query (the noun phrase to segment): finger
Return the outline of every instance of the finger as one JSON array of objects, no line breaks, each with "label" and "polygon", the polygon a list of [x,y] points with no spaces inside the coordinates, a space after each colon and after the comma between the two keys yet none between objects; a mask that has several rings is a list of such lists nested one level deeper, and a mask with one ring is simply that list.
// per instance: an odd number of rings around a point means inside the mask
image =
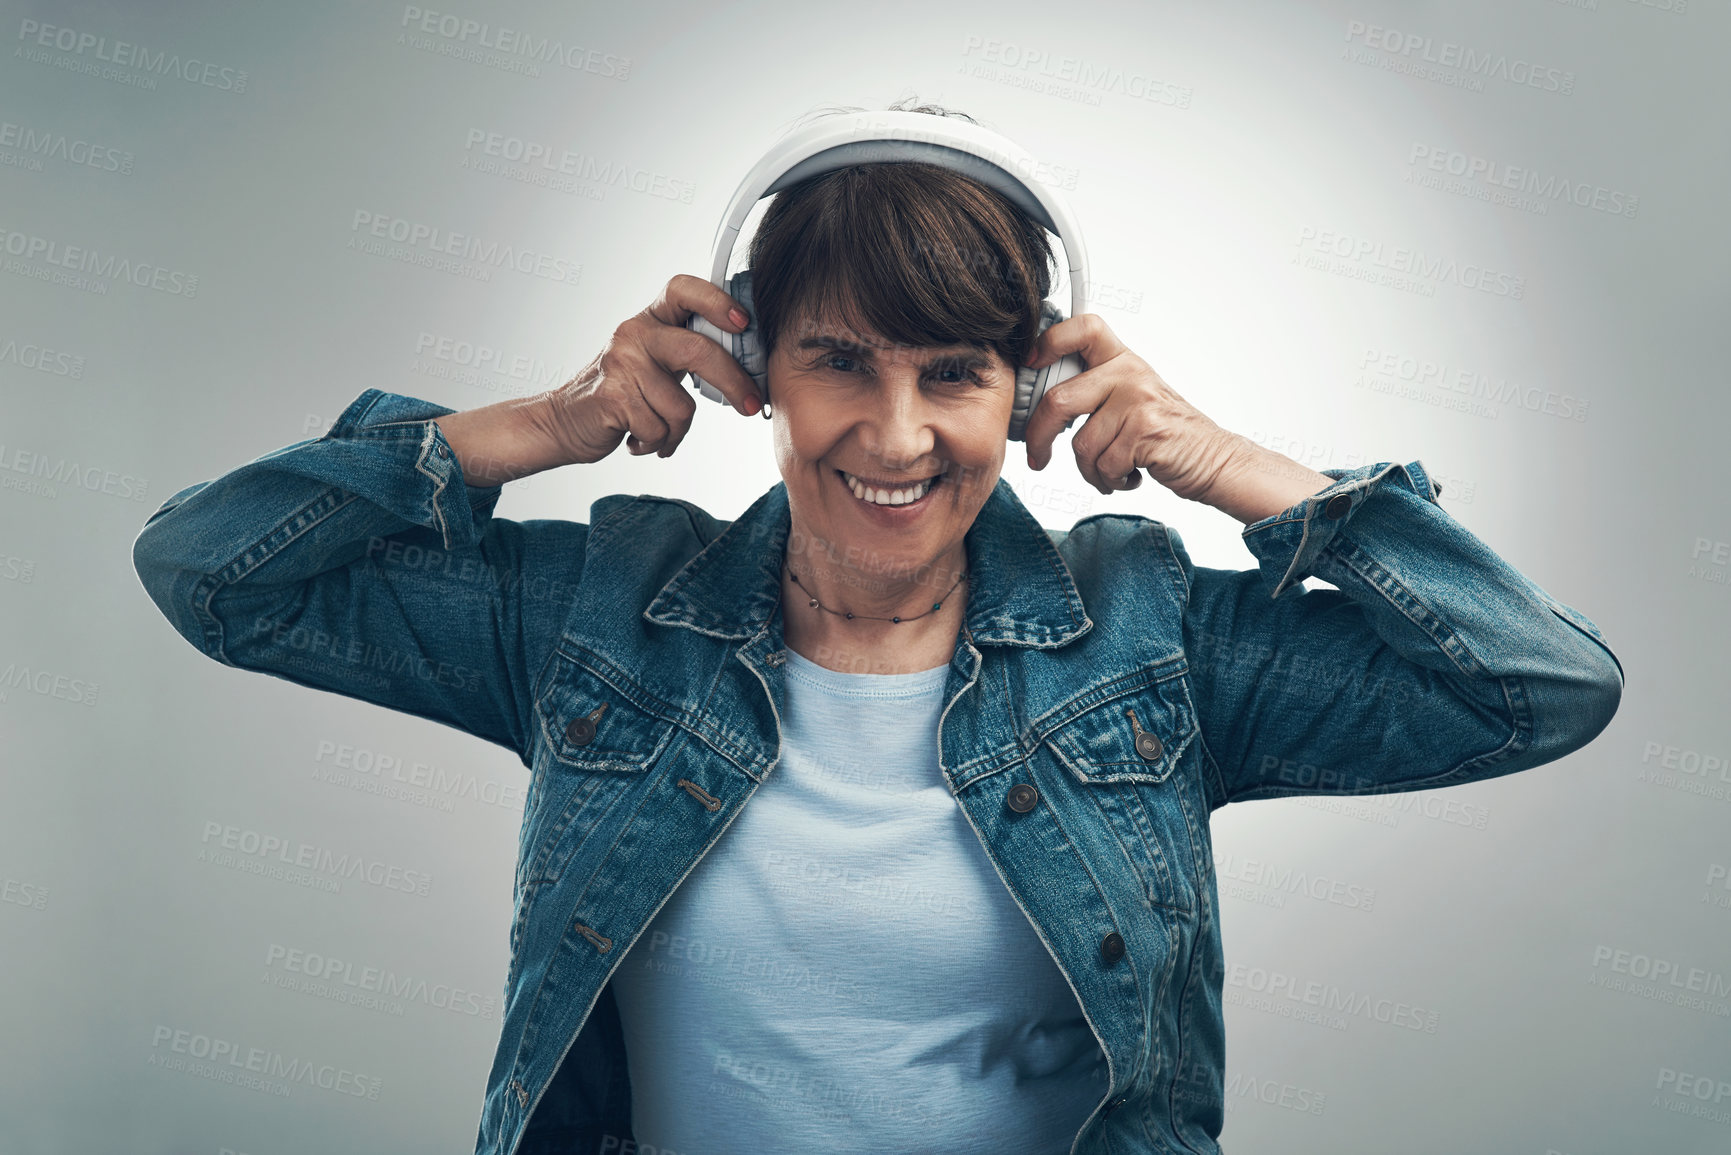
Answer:
[{"label": "finger", "polygon": [[1029,363],[1030,367],[1039,368],[1052,363],[1065,354],[1079,352],[1086,367],[1096,367],[1125,352],[1127,347],[1121,342],[1102,318],[1092,313],[1085,313],[1054,324],[1045,330],[1036,344]]},{"label": "finger", "polygon": [[633,455],[659,450],[670,431],[668,426],[633,382],[628,399],[629,411],[627,445]]},{"label": "finger", "polygon": [[688,433],[697,408],[694,394],[685,387],[677,377],[669,374],[658,365],[652,365],[649,371],[642,373],[637,379],[637,390],[670,430],[657,449],[658,455],[665,458],[673,454]]},{"label": "finger", "polygon": [[719,389],[738,412],[750,416],[762,408],[762,401],[755,383],[738,360],[712,338],[688,329],[654,325],[644,336],[643,343],[646,350],[677,384],[685,371],[693,372]]},{"label": "finger", "polygon": [[1053,443],[1058,433],[1070,427],[1076,417],[1093,413],[1104,401],[1113,386],[1108,374],[1096,369],[1083,372],[1048,388],[1038,401],[1024,429],[1024,441],[1027,447],[1029,466],[1036,470],[1045,468],[1051,459]]},{"label": "finger", "polygon": [[[645,311],[665,325],[683,327],[694,312],[726,332],[741,332],[749,322],[744,309],[734,298],[708,280],[685,274],[677,274],[669,281],[658,298]],[[743,321],[729,314],[736,310]]]},{"label": "finger", "polygon": [[1140,427],[1137,421],[1127,418],[1120,426],[1117,434],[1094,460],[1095,472],[1115,490],[1135,489],[1141,483],[1142,475],[1137,466],[1136,456],[1140,446]]},{"label": "finger", "polygon": [[[695,400],[682,384],[680,370],[671,370],[659,363],[643,343],[656,331],[675,332],[657,323],[635,317],[621,326],[604,371],[612,383],[607,392],[623,410],[624,424],[629,448],[634,455],[657,449],[662,457],[669,456],[686,435],[696,408]],[[652,425],[634,411],[645,404],[668,430],[656,444],[649,444]]]},{"label": "finger", "polygon": [[1107,405],[1095,412],[1072,439],[1072,449],[1077,461],[1079,471],[1087,482],[1106,495],[1116,488],[1122,474],[1104,475],[1099,468],[1099,460],[1105,451],[1118,438],[1126,423],[1122,407]]}]

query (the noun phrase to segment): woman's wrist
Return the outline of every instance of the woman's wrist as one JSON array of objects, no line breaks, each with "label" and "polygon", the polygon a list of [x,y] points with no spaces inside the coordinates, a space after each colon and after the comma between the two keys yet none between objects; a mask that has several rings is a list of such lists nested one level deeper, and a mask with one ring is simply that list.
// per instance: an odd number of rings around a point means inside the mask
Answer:
[{"label": "woman's wrist", "polygon": [[434,419],[457,461],[466,484],[477,488],[497,485],[569,463],[550,433],[553,424],[547,419],[551,394],[539,394],[532,397],[516,398]]},{"label": "woman's wrist", "polygon": [[1282,512],[1335,482],[1328,476],[1304,466],[1283,454],[1258,444],[1239,434],[1232,433],[1224,460],[1207,490],[1194,499],[1221,510],[1246,525]]}]

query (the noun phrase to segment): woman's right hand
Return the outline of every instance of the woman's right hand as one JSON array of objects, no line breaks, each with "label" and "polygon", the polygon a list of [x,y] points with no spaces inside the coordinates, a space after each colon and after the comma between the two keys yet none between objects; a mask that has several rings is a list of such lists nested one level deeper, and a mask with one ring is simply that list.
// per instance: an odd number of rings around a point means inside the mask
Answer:
[{"label": "woman's right hand", "polygon": [[706,279],[680,273],[672,278],[654,303],[619,325],[604,350],[572,380],[546,396],[540,417],[545,433],[568,463],[592,463],[607,457],[624,438],[632,455],[654,452],[664,459],[673,453],[688,431],[696,408],[695,398],[682,381],[687,370],[717,386],[739,412],[750,417],[763,408],[754,382],[732,355],[713,339],[685,327],[687,319],[696,312],[726,332],[737,333],[746,328],[745,314],[734,299]]}]

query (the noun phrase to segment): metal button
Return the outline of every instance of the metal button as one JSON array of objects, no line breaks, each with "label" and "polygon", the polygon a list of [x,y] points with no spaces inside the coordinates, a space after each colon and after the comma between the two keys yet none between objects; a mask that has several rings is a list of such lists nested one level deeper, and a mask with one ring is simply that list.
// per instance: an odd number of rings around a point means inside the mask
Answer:
[{"label": "metal button", "polygon": [[1347,493],[1338,493],[1327,502],[1323,510],[1325,516],[1332,520],[1338,520],[1346,515],[1350,509],[1353,502]]},{"label": "metal button", "polygon": [[1102,956],[1109,965],[1115,962],[1124,955],[1126,947],[1122,936],[1116,932],[1110,932],[1101,942],[1100,949]]},{"label": "metal button", "polygon": [[1039,797],[1037,789],[1028,783],[1019,783],[1012,787],[1007,796],[1007,806],[1016,813],[1028,813],[1036,806]]},{"label": "metal button", "polygon": [[594,738],[596,731],[595,723],[586,716],[579,716],[570,722],[565,731],[567,739],[575,745],[586,745]]},{"label": "metal button", "polygon": [[1135,740],[1135,747],[1138,753],[1145,761],[1156,761],[1162,756],[1163,748],[1161,741],[1154,733],[1145,730],[1138,733]]}]

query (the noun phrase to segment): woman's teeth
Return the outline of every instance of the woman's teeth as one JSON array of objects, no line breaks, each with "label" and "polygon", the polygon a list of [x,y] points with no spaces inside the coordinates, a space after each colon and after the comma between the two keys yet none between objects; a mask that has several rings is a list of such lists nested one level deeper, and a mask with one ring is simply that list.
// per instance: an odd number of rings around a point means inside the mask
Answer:
[{"label": "woman's teeth", "polygon": [[903,505],[919,500],[929,491],[936,479],[928,479],[914,485],[892,490],[879,487],[868,487],[846,471],[840,471],[846,483],[855,496],[872,503],[883,505]]}]

